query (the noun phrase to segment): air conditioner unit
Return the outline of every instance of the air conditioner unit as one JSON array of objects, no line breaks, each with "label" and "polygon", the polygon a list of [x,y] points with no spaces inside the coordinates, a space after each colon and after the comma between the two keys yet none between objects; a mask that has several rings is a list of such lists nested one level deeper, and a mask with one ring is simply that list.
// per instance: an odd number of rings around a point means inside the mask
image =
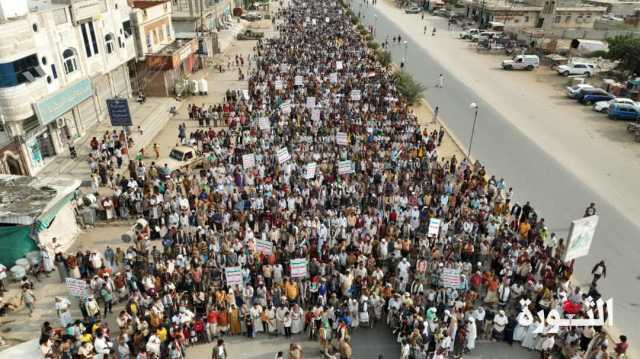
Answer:
[{"label": "air conditioner unit", "polygon": [[64,118],[60,118],[56,119],[56,124],[57,128],[61,128],[65,127],[66,123]]}]

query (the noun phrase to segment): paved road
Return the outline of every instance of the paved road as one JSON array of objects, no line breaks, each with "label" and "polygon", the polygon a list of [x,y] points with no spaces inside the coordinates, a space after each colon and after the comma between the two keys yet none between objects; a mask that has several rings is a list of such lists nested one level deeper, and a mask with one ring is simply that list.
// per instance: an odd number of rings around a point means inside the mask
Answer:
[{"label": "paved road", "polygon": [[[466,144],[470,137],[473,113],[468,104],[474,102],[479,105],[480,114],[472,151],[474,156],[489,168],[489,172],[505,178],[515,189],[517,201],[531,200],[532,204],[545,218],[550,230],[565,235],[571,220],[580,217],[589,202],[596,201],[601,217],[590,256],[577,260],[577,279],[584,283],[590,280],[588,273],[593,265],[602,257],[608,261],[608,277],[600,283],[605,296],[614,298],[615,326],[629,335],[633,343],[640,342],[638,332],[640,280],[640,251],[635,242],[640,232],[637,224],[628,219],[630,212],[635,213],[634,209],[625,210],[623,204],[640,200],[637,185],[628,193],[625,201],[608,202],[613,195],[611,190],[627,189],[626,182],[622,185],[610,180],[607,186],[593,186],[593,178],[600,176],[598,166],[607,167],[613,160],[598,159],[588,167],[583,162],[572,164],[565,155],[554,150],[563,143],[570,144],[569,151],[578,157],[590,154],[589,143],[581,143],[565,132],[549,127],[545,136],[533,136],[528,131],[533,123],[546,123],[549,116],[558,117],[558,113],[550,113],[546,107],[537,104],[535,110],[531,110],[531,102],[537,100],[534,95],[527,97],[519,94],[501,93],[505,86],[495,86],[495,90],[478,91],[477,78],[469,77],[466,71],[449,71],[453,67],[463,68],[475,60],[473,54],[457,59],[455,66],[450,63],[444,65],[439,61],[447,57],[441,55],[446,48],[445,42],[459,41],[447,34],[446,25],[442,19],[428,19],[439,26],[437,40],[422,34],[423,24],[419,15],[405,15],[382,0],[375,6],[360,6],[358,0],[352,0],[352,7],[356,13],[361,9],[365,14],[365,23],[376,26],[376,36],[380,42],[386,37],[402,33],[408,45],[406,70],[428,88],[424,96],[430,103],[439,105],[443,119],[459,139]],[[494,108],[495,98],[501,96],[506,107],[522,108],[517,116],[505,117],[503,108]],[[405,48],[401,45],[394,45],[391,50],[395,62],[400,62]],[[630,158],[628,174],[616,167],[615,177],[633,175],[635,171],[634,159]],[[445,89],[434,88],[439,74],[445,74]],[[482,85],[490,87],[494,85],[489,81]],[[588,175],[592,169],[593,176]]]},{"label": "paved road", "polygon": [[[318,343],[309,341],[303,336],[295,336],[290,340],[280,337],[272,337],[260,334],[256,339],[249,339],[245,337],[229,337],[224,339],[230,359],[244,358],[249,359],[272,359],[278,351],[282,351],[286,354],[290,342],[300,343],[303,347],[304,357],[308,359],[320,359],[321,357]],[[371,329],[363,329],[355,331],[352,335],[353,359],[376,359],[382,354],[385,359],[399,359],[399,345],[394,341],[388,327],[379,325]],[[540,357],[537,352],[530,352],[517,345],[511,346],[501,343],[477,342],[477,346],[474,351],[464,356],[465,359],[532,359]],[[187,359],[205,358],[210,357],[213,343],[189,347],[186,354]]]}]

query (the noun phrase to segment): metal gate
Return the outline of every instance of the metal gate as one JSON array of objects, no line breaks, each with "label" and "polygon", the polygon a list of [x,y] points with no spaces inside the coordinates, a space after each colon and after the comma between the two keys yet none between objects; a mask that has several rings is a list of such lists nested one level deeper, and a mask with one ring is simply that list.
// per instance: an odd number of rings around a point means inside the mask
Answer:
[{"label": "metal gate", "polygon": [[98,111],[102,114],[106,113],[107,109],[106,104],[106,100],[112,97],[112,92],[108,77],[105,75],[100,75],[93,80],[93,84],[97,97],[98,103],[98,107],[99,105]]},{"label": "metal gate", "polygon": [[80,115],[80,119],[82,123],[85,130],[89,130],[93,124],[95,124],[98,120],[98,115],[96,109],[94,105],[94,101],[93,97],[91,97],[78,104],[78,110]]}]

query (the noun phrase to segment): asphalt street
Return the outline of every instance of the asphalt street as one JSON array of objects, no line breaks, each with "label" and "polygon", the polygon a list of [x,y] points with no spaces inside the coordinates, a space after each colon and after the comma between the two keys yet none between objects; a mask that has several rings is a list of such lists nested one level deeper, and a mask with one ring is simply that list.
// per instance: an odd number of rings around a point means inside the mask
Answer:
[{"label": "asphalt street", "polygon": [[[582,284],[590,282],[590,268],[602,258],[608,262],[607,278],[598,285],[606,298],[613,297],[615,311],[614,326],[629,336],[632,342],[638,343],[640,292],[640,264],[638,260],[640,252],[636,243],[640,228],[604,197],[601,191],[592,189],[568,167],[559,163],[557,159],[500,113],[493,104],[484,100],[485,94],[476,92],[467,84],[474,79],[460,78],[436,60],[426,49],[430,35],[417,42],[404,30],[417,28],[416,22],[420,22],[420,15],[406,15],[408,20],[400,24],[392,22],[390,14],[371,5],[360,7],[360,1],[353,0],[352,7],[356,13],[361,10],[365,15],[364,23],[376,26],[376,37],[379,42],[400,34],[407,44],[405,69],[426,87],[425,98],[432,106],[439,105],[440,116],[458,139],[467,146],[471,134],[474,112],[469,105],[473,102],[479,105],[479,113],[471,155],[488,167],[488,172],[506,180],[515,190],[515,199],[520,202],[529,201],[544,218],[550,231],[566,236],[571,220],[581,217],[589,202],[597,202],[600,220],[590,255],[576,261],[576,277]],[[390,44],[394,62],[399,63],[404,56],[405,48],[402,44]],[[446,30],[446,19],[429,19],[438,25],[437,36],[450,36]],[[440,73],[445,77],[445,88],[435,88]],[[544,110],[536,114],[522,112],[521,116],[544,116]],[[557,138],[560,144],[564,138]]]}]

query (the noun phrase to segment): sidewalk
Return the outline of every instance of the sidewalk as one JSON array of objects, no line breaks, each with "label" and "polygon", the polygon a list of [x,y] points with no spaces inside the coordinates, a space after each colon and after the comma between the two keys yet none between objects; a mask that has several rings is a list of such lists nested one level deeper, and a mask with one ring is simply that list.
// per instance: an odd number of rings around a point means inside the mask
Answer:
[{"label": "sidewalk", "polygon": [[[132,116],[133,127],[131,127],[134,143],[131,147],[130,154],[132,158],[142,147],[146,148],[152,145],[152,141],[168,123],[170,118],[169,110],[174,104],[180,113],[186,117],[186,104],[219,103],[220,94],[224,94],[227,88],[241,88],[239,87],[230,87],[224,84],[225,88],[221,89],[220,83],[211,66],[207,70],[194,73],[190,78],[197,79],[206,78],[209,82],[209,94],[205,96],[195,96],[180,102],[171,97],[148,97],[144,104],[137,104],[135,97],[129,98],[129,104]],[[74,144],[78,155],[75,159],[71,158],[68,150],[59,155],[38,172],[38,176],[47,177],[65,176],[87,181],[91,175],[87,159],[89,152],[89,143],[94,136],[99,137],[107,131],[121,130],[112,126],[108,118],[86,130],[86,134]],[[213,60],[215,64],[233,60],[233,55],[228,54],[237,41],[235,36],[249,26],[256,29],[255,24],[242,20],[238,23],[234,23],[231,29],[220,31],[219,37],[221,53],[214,56]],[[237,79],[237,72],[229,71],[222,75],[232,73]],[[142,135],[138,130],[139,126],[142,130]],[[247,52],[252,50],[253,44]]]}]

